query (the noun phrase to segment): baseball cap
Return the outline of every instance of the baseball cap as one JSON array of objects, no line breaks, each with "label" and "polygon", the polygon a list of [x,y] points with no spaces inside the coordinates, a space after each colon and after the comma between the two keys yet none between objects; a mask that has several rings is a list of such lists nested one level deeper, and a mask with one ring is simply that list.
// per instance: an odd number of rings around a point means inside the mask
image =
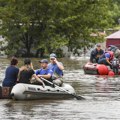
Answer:
[{"label": "baseball cap", "polygon": [[56,58],[57,57],[56,54],[52,53],[51,55],[50,53],[50,58]]},{"label": "baseball cap", "polygon": [[42,63],[48,63],[48,60],[47,59],[43,59],[38,62]]},{"label": "baseball cap", "polygon": [[108,58],[110,58],[110,54],[109,53],[105,53],[105,57]]}]

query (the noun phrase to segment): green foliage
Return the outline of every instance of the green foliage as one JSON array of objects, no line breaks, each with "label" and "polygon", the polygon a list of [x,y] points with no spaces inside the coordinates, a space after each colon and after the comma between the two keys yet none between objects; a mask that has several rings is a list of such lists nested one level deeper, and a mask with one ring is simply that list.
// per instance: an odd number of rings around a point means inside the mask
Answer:
[{"label": "green foliage", "polygon": [[112,19],[110,19],[111,14],[110,11],[110,1],[112,0],[8,0],[6,3],[6,0],[1,0],[0,3],[0,18],[1,18],[3,22],[1,32],[3,35],[7,37],[8,41],[8,51],[10,50],[16,52],[18,48],[19,49],[22,48],[26,48],[28,56],[30,55],[30,51],[32,47],[36,48],[43,47],[50,52],[59,48],[62,46],[66,45],[71,49],[74,47],[83,47],[86,45],[90,45],[88,44],[92,42],[94,43],[99,41],[99,36],[96,38],[90,36],[91,33],[96,32],[100,29],[104,29],[109,26],[112,21]]},{"label": "green foliage", "polygon": [[111,4],[111,8],[109,13],[111,16],[113,20],[113,25],[118,25],[118,19],[120,19],[120,0],[112,0],[110,1],[114,4]]}]

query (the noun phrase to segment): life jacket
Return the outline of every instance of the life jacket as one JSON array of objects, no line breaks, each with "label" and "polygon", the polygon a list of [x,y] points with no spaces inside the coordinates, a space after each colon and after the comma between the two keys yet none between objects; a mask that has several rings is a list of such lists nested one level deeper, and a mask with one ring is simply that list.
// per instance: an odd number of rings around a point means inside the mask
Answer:
[{"label": "life jacket", "polygon": [[107,51],[103,54],[108,53],[110,54],[110,60],[109,58],[110,61],[113,60],[114,56],[114,52],[112,51]]}]

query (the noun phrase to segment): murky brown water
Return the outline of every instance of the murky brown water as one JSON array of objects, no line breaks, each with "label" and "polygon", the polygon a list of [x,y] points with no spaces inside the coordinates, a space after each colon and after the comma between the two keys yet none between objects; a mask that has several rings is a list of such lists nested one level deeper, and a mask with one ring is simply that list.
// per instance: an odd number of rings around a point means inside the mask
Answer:
[{"label": "murky brown water", "polygon": [[[27,120],[37,120],[35,119],[44,120],[120,120],[120,77],[108,78],[106,76],[102,76],[84,75],[84,73],[82,69],[80,69],[86,61],[71,61],[67,59],[62,59],[63,62],[65,66],[65,72],[64,76],[65,82],[66,82],[72,85],[75,89],[77,94],[82,96],[86,98],[86,100],[82,100],[84,101],[74,99],[70,100],[50,100],[22,101],[4,100],[0,100],[0,114],[1,112],[0,119],[2,120],[6,120],[10,119],[15,120],[13,119],[22,120],[20,119]],[[4,77],[5,68],[9,65],[9,60],[5,59],[0,59],[0,81],[2,81]],[[34,63],[34,67],[37,68],[38,64],[36,59],[33,59]],[[20,62],[19,67],[20,65],[23,62]]]}]

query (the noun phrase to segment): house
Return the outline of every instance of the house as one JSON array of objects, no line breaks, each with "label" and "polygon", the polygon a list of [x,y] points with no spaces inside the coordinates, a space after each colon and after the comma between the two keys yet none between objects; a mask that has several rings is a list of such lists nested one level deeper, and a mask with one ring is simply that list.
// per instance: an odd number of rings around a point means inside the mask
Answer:
[{"label": "house", "polygon": [[110,45],[114,45],[118,47],[120,50],[120,30],[106,37],[106,47],[108,47]]}]

